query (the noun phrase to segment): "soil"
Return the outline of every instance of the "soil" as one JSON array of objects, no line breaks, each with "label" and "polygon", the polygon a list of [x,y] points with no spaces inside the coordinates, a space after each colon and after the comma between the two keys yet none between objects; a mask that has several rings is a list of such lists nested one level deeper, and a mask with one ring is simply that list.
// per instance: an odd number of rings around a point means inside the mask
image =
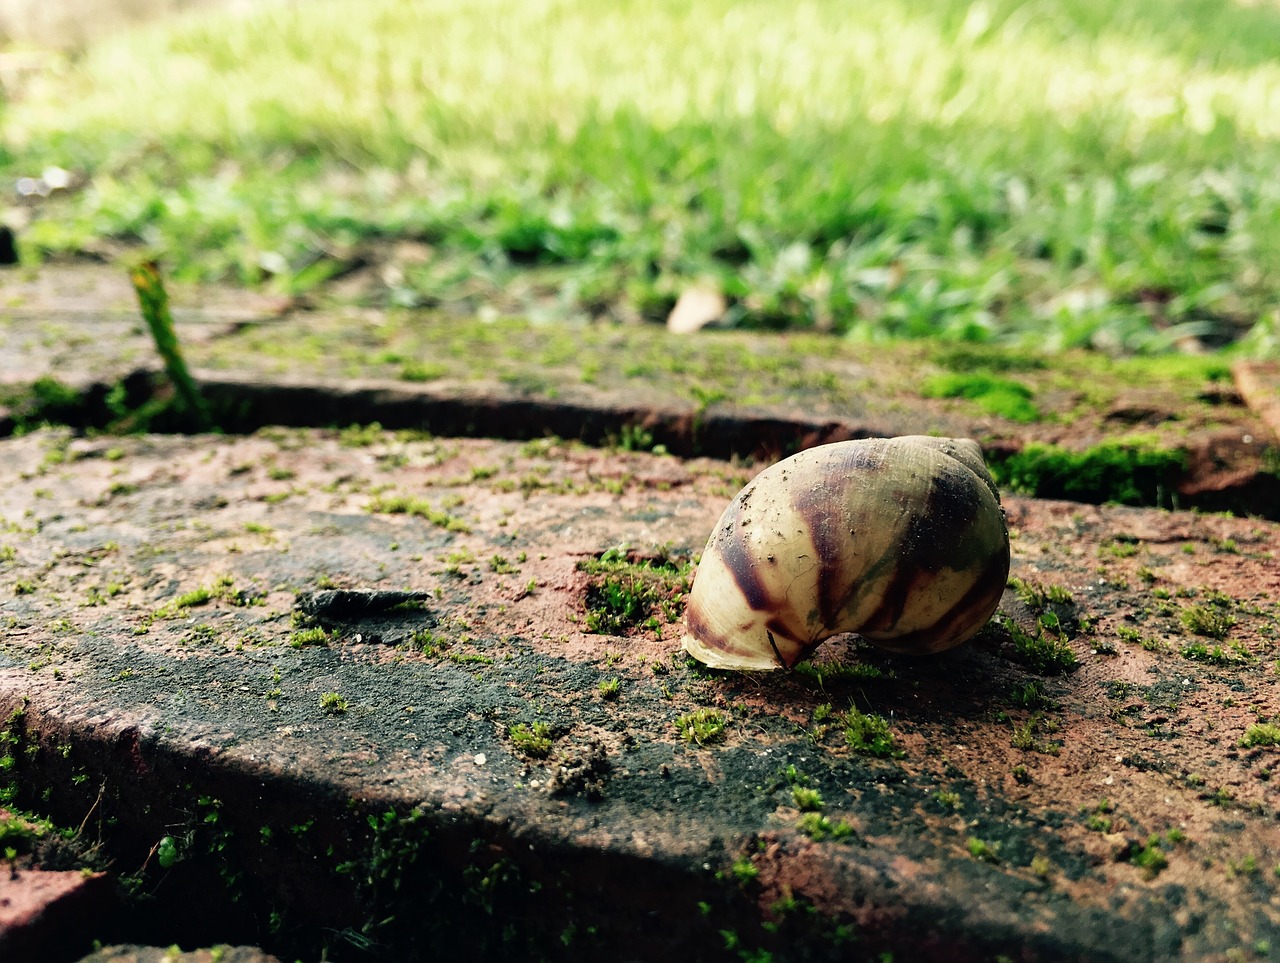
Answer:
[{"label": "soil", "polygon": [[[115,871],[148,906],[105,935],[134,942],[255,943],[280,956],[418,959],[454,950],[483,958],[580,958],[586,951],[720,960],[767,950],[776,959],[852,958],[1141,960],[1267,958],[1280,943],[1280,811],[1272,777],[1280,752],[1265,736],[1280,710],[1276,689],[1280,528],[1256,519],[1006,498],[1015,576],[995,623],[965,647],[928,660],[886,655],[849,637],[823,646],[815,670],[767,675],[708,672],[679,653],[680,625],[655,607],[652,622],[610,636],[588,631],[587,599],[602,579],[581,564],[607,555],[668,560],[678,573],[756,465],[594,448],[554,439],[517,443],[365,430],[265,429],[249,436],[76,437],[60,428],[4,440],[1,464],[0,703],[16,801],[105,841]],[[878,757],[854,750],[835,714],[851,708],[888,720],[893,748]],[[1051,611],[1077,665],[1038,663],[1016,639]],[[722,714],[727,727],[701,744],[683,740],[680,720],[701,709]],[[519,734],[545,723],[546,752]]]}]

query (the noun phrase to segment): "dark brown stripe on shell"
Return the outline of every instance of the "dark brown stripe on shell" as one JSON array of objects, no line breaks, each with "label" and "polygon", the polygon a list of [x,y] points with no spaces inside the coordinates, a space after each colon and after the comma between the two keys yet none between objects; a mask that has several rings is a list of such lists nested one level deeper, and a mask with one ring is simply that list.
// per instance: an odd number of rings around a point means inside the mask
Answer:
[{"label": "dark brown stripe on shell", "polygon": [[[894,572],[883,593],[881,602],[864,622],[864,631],[881,632],[890,630],[902,617],[919,573],[935,574],[948,567],[962,572],[970,567],[986,543],[983,538],[967,537],[983,507],[983,492],[975,475],[967,469],[952,472],[942,468],[932,475],[929,493],[922,511],[909,519],[904,529]],[[958,612],[972,603],[975,590],[982,592],[989,576],[989,567],[980,574],[975,573],[975,584],[963,598],[937,621],[934,628],[910,634],[913,638],[953,619]]]},{"label": "dark brown stripe on shell", "polygon": [[891,629],[901,618],[905,610],[907,600],[910,595],[915,582],[918,569],[909,559],[900,560],[881,595],[881,602],[871,614],[864,620],[862,627],[864,631],[879,632]]},{"label": "dark brown stripe on shell", "polygon": [[754,610],[763,611],[776,606],[756,568],[756,563],[743,535],[744,527],[740,517],[742,512],[735,510],[730,518],[724,519],[722,524],[731,526],[731,531],[721,535],[719,548],[722,560],[732,575],[748,605]]},{"label": "dark brown stripe on shell", "polygon": [[848,601],[847,594],[843,589],[845,564],[842,551],[849,537],[856,537],[856,533],[843,531],[848,482],[846,477],[857,473],[874,474],[885,470],[887,465],[881,444],[868,443],[849,447],[828,465],[826,475],[841,479],[833,484],[799,490],[792,499],[794,507],[807,526],[820,565],[817,576],[818,610],[821,624],[828,628],[835,627]]},{"label": "dark brown stripe on shell", "polygon": [[[904,563],[933,573],[945,568],[965,569],[965,549],[973,540],[966,538],[956,539],[956,533],[969,530],[981,511],[983,490],[977,477],[962,467],[956,472],[940,468],[931,476],[928,496],[921,512],[909,520],[904,533]],[[960,557],[943,558],[941,548],[958,548]]]},{"label": "dark brown stripe on shell", "polygon": [[688,633],[700,642],[705,648],[726,652],[730,651],[728,639],[723,635],[713,630],[701,614],[700,608],[694,605],[689,605],[686,610],[686,626]]},{"label": "dark brown stripe on shell", "polygon": [[885,640],[891,647],[900,651],[930,652],[938,640],[952,635],[954,627],[969,613],[987,607],[994,608],[1005,588],[1010,564],[1010,555],[1007,548],[987,566],[966,593],[931,626]]}]

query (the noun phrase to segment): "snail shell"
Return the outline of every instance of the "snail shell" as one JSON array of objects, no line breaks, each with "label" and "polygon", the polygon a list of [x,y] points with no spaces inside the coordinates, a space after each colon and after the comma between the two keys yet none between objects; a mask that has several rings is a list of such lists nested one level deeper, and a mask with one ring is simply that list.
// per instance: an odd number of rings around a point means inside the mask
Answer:
[{"label": "snail shell", "polygon": [[956,646],[971,637],[994,613],[1006,584],[1010,561],[1008,533],[997,489],[973,440],[912,436],[842,442],[809,449],[765,469],[734,498],[719,520],[702,555],[686,609],[685,651],[711,667],[733,669],[790,669],[833,635],[854,632],[878,646],[904,653],[933,653]]}]

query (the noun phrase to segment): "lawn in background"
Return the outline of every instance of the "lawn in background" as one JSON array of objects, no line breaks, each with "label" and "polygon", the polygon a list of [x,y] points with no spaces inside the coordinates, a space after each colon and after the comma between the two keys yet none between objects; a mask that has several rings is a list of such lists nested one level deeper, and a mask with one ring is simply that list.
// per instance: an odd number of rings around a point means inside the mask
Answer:
[{"label": "lawn in background", "polygon": [[204,13],[115,35],[19,88],[5,110],[3,174],[11,179],[55,165],[88,175],[83,188],[50,200],[25,235],[28,257],[146,245],[181,279],[219,279],[303,291],[397,240],[414,241],[429,255],[390,278],[390,303],[476,309],[494,292],[522,291],[549,318],[662,317],[689,284],[718,285],[741,326],[824,329],[861,337],[930,337],[1129,352],[1162,351],[1195,336],[1212,345],[1244,339],[1240,351],[1274,351],[1280,322],[1280,6],[1212,0],[1062,0],[1058,2],[621,0],[322,0]]}]

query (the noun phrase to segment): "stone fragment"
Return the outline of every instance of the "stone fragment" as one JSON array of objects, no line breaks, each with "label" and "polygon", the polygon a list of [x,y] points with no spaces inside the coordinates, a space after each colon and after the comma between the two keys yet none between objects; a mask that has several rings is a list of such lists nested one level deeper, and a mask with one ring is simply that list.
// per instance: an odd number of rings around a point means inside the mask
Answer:
[{"label": "stone fragment", "polygon": [[670,332],[677,334],[686,334],[695,332],[721,319],[727,310],[727,303],[724,297],[719,291],[705,287],[693,287],[687,289],[681,294],[667,320],[667,327]]},{"label": "stone fragment", "polygon": [[48,871],[36,869],[7,868],[0,872],[0,961],[49,960],[62,958],[90,939],[94,930],[101,925],[113,903],[112,891],[103,873],[86,874],[79,871]]},{"label": "stone fragment", "polygon": [[1268,425],[1276,439],[1280,439],[1280,361],[1246,362],[1238,362],[1233,368],[1233,374],[1238,388],[1246,403]]}]

